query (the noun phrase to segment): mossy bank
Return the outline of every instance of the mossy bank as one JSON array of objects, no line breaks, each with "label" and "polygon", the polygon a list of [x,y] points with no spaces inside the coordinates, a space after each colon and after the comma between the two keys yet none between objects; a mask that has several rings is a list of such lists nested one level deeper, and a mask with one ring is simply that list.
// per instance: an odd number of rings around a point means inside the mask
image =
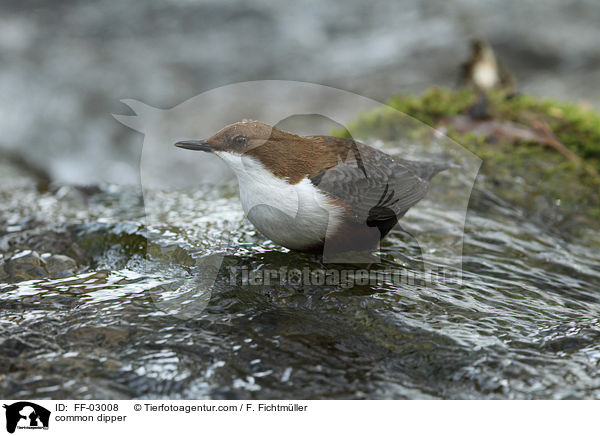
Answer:
[{"label": "mossy bank", "polygon": [[[394,96],[387,101],[388,108],[364,114],[348,128],[356,138],[379,138],[383,140],[393,140],[399,135],[409,135],[425,145],[436,137],[431,131],[441,132],[481,158],[483,162],[474,192],[491,192],[508,203],[540,218],[572,229],[581,226],[600,227],[600,115],[591,108],[578,104],[538,98],[522,94],[510,94],[501,91],[489,92],[482,102],[482,96],[469,89],[452,90],[433,88],[418,96]],[[421,122],[406,123],[407,118],[403,113]]]}]

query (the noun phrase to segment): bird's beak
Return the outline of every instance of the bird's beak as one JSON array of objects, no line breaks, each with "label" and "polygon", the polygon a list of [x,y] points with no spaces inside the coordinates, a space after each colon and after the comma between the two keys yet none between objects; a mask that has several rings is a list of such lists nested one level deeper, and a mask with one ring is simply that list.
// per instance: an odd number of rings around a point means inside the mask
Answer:
[{"label": "bird's beak", "polygon": [[199,151],[212,152],[213,150],[211,146],[207,141],[203,140],[187,140],[185,141],[180,141],[174,144],[177,147],[185,149]]}]

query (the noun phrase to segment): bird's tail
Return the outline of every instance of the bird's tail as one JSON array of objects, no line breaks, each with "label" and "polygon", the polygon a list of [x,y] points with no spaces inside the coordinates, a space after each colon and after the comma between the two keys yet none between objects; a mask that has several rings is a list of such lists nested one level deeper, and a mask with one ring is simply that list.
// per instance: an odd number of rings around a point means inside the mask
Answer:
[{"label": "bird's tail", "polygon": [[411,165],[419,177],[425,180],[429,181],[437,174],[442,171],[452,168],[456,168],[459,166],[453,163],[433,162],[414,161],[410,161]]}]

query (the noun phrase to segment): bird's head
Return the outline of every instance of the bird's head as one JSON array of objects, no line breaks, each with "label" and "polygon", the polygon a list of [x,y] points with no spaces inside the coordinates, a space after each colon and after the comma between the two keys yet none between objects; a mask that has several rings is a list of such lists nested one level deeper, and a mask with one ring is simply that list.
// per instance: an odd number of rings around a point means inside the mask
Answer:
[{"label": "bird's head", "polygon": [[336,165],[340,158],[344,159],[348,151],[346,145],[339,149],[335,146],[325,143],[322,137],[303,137],[286,131],[280,130],[267,124],[255,121],[245,121],[228,125],[206,140],[190,140],[177,142],[175,146],[186,149],[197,150],[213,153],[225,161],[239,176],[242,172],[247,174],[250,168],[256,168],[252,164],[257,162],[276,176],[287,180],[291,183],[297,183],[306,177],[311,177],[326,169]]},{"label": "bird's head", "polygon": [[312,166],[319,167],[319,161],[314,156],[311,141],[292,133],[280,130],[267,124],[255,121],[244,121],[228,125],[206,140],[189,140],[177,142],[175,146],[186,149],[203,151],[215,154],[226,162],[238,175],[251,173],[257,168],[253,164],[257,162],[268,169],[276,176],[297,182],[314,172]]},{"label": "bird's head", "polygon": [[225,127],[209,138],[204,140],[186,140],[177,142],[175,146],[186,149],[202,151],[220,154],[219,152],[224,152],[241,155],[248,153],[260,147],[270,148],[276,145],[284,146],[286,142],[285,139],[291,139],[296,136],[290,133],[279,130],[267,124],[256,121],[245,121],[232,124]]}]

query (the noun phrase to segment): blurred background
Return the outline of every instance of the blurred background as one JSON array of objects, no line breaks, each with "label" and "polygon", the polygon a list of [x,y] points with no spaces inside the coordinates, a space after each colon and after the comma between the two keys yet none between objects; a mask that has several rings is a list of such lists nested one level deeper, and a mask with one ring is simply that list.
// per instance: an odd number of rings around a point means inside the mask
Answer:
[{"label": "blurred background", "polygon": [[107,182],[127,184],[139,182],[138,164],[143,137],[114,120],[110,113],[130,114],[119,99],[134,98],[159,108],[170,108],[206,90],[239,81],[270,79],[308,81],[344,89],[381,101],[396,93],[418,93],[433,85],[455,87],[459,76],[459,65],[469,57],[469,41],[476,36],[488,40],[505,66],[516,76],[518,91],[586,103],[600,109],[600,25],[600,6],[595,0],[551,1],[461,0],[449,2],[395,1],[380,0],[339,2],[323,1],[202,1],[172,0],[164,2],[91,0],[24,1],[4,0],[0,5],[0,149],[8,150],[47,171],[54,182],[88,184]]}]

